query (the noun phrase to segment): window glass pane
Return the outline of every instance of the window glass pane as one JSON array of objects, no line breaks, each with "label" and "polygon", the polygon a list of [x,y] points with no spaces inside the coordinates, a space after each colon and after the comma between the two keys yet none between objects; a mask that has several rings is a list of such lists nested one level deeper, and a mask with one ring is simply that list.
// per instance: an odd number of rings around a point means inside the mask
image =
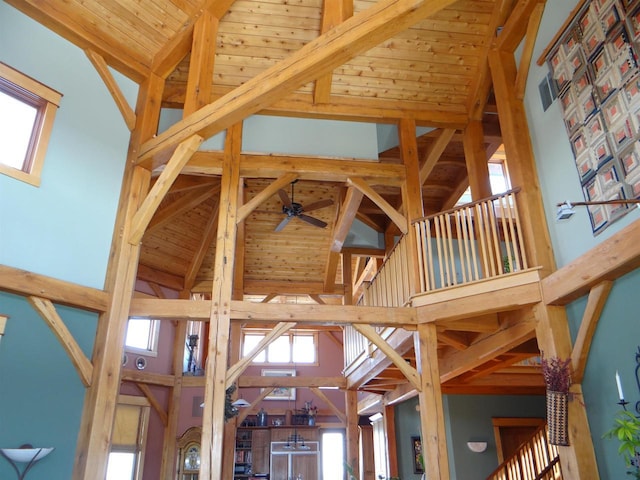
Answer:
[{"label": "window glass pane", "polygon": [[268,362],[275,363],[289,363],[291,360],[290,347],[289,336],[285,335],[278,338],[269,345],[268,350]]},{"label": "window glass pane", "polygon": [[146,350],[150,349],[150,337],[152,324],[152,320],[146,319],[129,319],[125,343],[126,346]]},{"label": "window glass pane", "polygon": [[134,477],[134,470],[136,457],[136,453],[120,452],[109,452],[106,480],[132,480]]},{"label": "window glass pane", "polygon": [[316,350],[313,335],[294,335],[293,344],[293,361],[296,363],[315,363],[316,359]]},{"label": "window glass pane", "polygon": [[[243,357],[248,355],[259,342],[264,338],[264,334],[244,334],[243,352],[242,353]],[[266,359],[264,349],[259,355],[255,357],[253,361],[256,362],[264,363]]]},{"label": "window glass pane", "polygon": [[505,176],[504,167],[502,163],[488,163],[489,171],[489,177],[491,186],[492,194],[496,195],[497,194],[503,193],[509,190],[507,180]]},{"label": "window glass pane", "polygon": [[27,104],[20,100],[0,91],[0,144],[2,147],[0,157],[2,163],[11,167],[21,170],[23,169],[29,144],[37,115],[37,109],[31,105]]}]

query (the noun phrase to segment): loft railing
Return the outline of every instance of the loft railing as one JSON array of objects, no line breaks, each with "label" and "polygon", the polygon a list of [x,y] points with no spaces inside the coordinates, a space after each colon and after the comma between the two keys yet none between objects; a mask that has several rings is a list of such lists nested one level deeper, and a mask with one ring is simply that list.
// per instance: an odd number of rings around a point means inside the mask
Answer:
[{"label": "loft railing", "polygon": [[[410,244],[411,235],[402,236],[376,275],[365,289],[360,303],[364,305],[394,307],[407,305],[413,292],[418,294],[498,276],[528,268],[516,199],[517,189],[418,220],[414,224],[415,244]],[[417,287],[412,289],[412,274],[417,267]],[[410,249],[415,249],[417,265],[412,265]]]},{"label": "loft railing", "polygon": [[404,306],[410,301],[411,291],[411,287],[409,251],[413,246],[409,245],[410,241],[410,237],[404,234],[396,244],[370,283],[364,289],[360,304],[367,306],[375,306],[398,307]]},{"label": "loft railing", "polygon": [[[454,286],[496,277],[528,268],[527,259],[517,207],[516,189],[497,195],[415,221],[413,235],[402,236],[369,284],[365,286],[358,304],[368,306],[399,307],[410,304],[412,296]],[[356,331],[345,328],[345,367],[352,365],[369,347],[369,342]]]},{"label": "loft railing", "polygon": [[516,189],[508,192],[427,217],[414,223],[419,273],[419,293],[426,292],[494,277],[528,268],[516,200]]},{"label": "loft railing", "polygon": [[535,433],[531,439],[519,447],[515,454],[500,465],[486,480],[563,480],[557,447],[548,443],[547,436],[547,425],[543,424]]}]

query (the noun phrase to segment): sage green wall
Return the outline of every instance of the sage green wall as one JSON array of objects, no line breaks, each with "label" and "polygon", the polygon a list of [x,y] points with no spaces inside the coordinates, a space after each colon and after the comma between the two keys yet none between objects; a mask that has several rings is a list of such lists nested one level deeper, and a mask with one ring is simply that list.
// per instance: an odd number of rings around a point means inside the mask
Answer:
[{"label": "sage green wall", "polygon": [[[0,341],[0,448],[16,448],[27,443],[37,447],[55,447],[54,451],[31,471],[28,476],[29,480],[69,480],[71,475],[84,397],[84,387],[64,350],[45,323],[23,297],[0,292],[0,311],[10,317],[7,323],[4,337]],[[86,355],[90,357],[97,323],[96,315],[57,305],[57,311]],[[8,480],[16,477],[5,458],[0,458],[0,479]]]},{"label": "sage green wall", "polygon": [[[492,422],[492,417],[545,417],[545,402],[543,396],[505,396],[483,395],[445,395],[443,399],[443,407],[445,415],[447,442],[451,480],[484,480],[498,466],[497,453]],[[402,480],[416,480],[421,477],[413,472],[411,436],[420,435],[420,419],[418,409],[418,398],[414,397],[396,407],[396,438],[398,449],[399,474]],[[488,449],[483,453],[472,453],[465,444],[470,441],[488,441]]]},{"label": "sage green wall", "polygon": [[[83,52],[5,3],[0,1],[0,61],[38,80],[63,94],[43,168],[40,187],[35,187],[0,174],[0,264],[23,269],[94,288],[103,288],[129,137],[129,133],[106,87]],[[0,312],[9,316],[5,334],[0,343],[0,447],[18,447],[24,443],[56,449],[29,473],[28,480],[67,480],[71,477],[85,390],[68,357],[48,327],[23,297],[0,292]],[[95,314],[57,306],[58,312],[87,356],[91,357],[97,321]],[[132,106],[135,101],[137,85],[115,74]],[[0,479],[16,478],[5,459],[0,457]]]},{"label": "sage green wall", "polygon": [[[576,215],[564,222],[555,222],[556,203],[565,200],[583,200],[579,180],[568,138],[562,119],[559,101],[555,102],[547,111],[543,113],[537,86],[549,72],[547,65],[537,66],[535,62],[577,4],[577,0],[547,2],[536,43],[526,91],[525,102],[530,130],[553,248],[558,267],[564,266],[632,222],[640,219],[640,212],[636,209],[595,237],[592,233],[585,207],[576,207]],[[640,274],[636,271],[616,281],[594,335],[583,383],[584,399],[601,479],[620,479],[626,477],[623,461],[617,454],[617,442],[602,439],[602,434],[612,426],[613,417],[617,409],[617,392],[614,379],[615,371],[619,370],[629,401],[635,402],[640,399],[634,372],[635,362],[634,356],[640,342],[640,322],[635,314],[640,306]],[[578,331],[586,303],[585,297],[568,306],[567,311],[573,336]]]}]

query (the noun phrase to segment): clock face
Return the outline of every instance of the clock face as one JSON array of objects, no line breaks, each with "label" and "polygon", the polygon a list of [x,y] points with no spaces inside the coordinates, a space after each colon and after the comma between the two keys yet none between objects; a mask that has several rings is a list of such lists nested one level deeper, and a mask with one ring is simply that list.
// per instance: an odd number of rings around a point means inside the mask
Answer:
[{"label": "clock face", "polygon": [[192,470],[198,470],[200,466],[200,447],[196,445],[192,445],[194,446],[189,447],[185,456],[185,469]]}]

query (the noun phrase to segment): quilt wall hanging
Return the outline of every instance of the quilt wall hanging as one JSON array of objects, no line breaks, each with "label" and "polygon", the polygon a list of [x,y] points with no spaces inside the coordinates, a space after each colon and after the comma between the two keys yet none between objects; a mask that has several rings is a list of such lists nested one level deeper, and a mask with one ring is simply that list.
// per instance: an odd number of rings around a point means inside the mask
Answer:
[{"label": "quilt wall hanging", "polygon": [[[638,64],[640,49],[640,0],[593,0],[585,2],[568,22],[545,58],[551,70],[562,109],[565,126],[569,137],[586,202],[640,197],[640,71]],[[629,211],[630,205],[589,205],[588,210],[594,235]]]}]

